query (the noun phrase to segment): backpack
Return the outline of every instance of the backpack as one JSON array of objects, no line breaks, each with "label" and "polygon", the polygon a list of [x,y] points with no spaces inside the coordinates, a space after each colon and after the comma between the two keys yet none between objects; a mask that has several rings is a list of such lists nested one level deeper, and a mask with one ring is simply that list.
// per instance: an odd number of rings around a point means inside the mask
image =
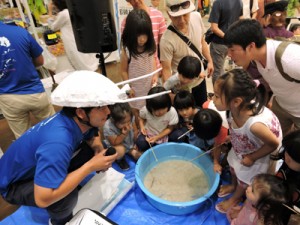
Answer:
[{"label": "backpack", "polygon": [[291,77],[286,73],[283,71],[283,67],[281,61],[282,56],[285,50],[289,44],[294,43],[298,44],[298,42],[282,41],[277,48],[275,54],[275,59],[276,65],[283,78],[291,82],[293,82],[300,83],[300,80],[295,79]]},{"label": "backpack", "polygon": [[74,217],[65,225],[118,225],[118,224],[112,221],[99,212],[89,209],[85,208],[80,210],[74,215]]}]

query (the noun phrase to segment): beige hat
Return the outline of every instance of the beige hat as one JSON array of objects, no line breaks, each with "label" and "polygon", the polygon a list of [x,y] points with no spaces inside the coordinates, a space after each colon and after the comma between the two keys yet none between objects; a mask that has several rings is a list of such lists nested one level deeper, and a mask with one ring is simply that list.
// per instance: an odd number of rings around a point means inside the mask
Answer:
[{"label": "beige hat", "polygon": [[176,17],[187,14],[195,10],[195,6],[191,0],[166,0],[166,4],[167,10],[170,16],[175,17]]}]

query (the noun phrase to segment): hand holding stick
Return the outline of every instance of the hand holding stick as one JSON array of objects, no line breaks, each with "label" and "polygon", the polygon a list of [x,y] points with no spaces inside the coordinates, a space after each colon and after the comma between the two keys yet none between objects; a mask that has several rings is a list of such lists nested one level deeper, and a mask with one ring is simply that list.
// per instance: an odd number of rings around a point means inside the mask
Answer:
[{"label": "hand holding stick", "polygon": [[[148,143],[153,154],[156,161],[157,163],[158,161],[158,160],[155,153],[153,148],[150,142],[148,140]],[[149,140],[149,136],[147,135],[146,136]]]}]

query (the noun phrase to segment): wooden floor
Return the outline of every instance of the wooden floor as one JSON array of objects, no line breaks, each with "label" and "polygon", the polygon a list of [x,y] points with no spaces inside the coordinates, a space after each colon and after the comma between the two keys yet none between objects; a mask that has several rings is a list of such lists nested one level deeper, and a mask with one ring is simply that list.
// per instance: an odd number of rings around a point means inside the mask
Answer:
[{"label": "wooden floor", "polygon": [[[0,119],[0,147],[4,153],[9,146],[15,139],[15,138],[12,132],[9,127],[7,122],[5,118],[4,119]],[[121,79],[119,71],[119,63],[113,62],[106,64],[106,69],[107,77],[109,77],[112,81],[116,82],[120,82],[122,80]],[[32,117],[33,124],[31,125],[34,125],[37,121],[33,118]],[[1,152],[0,154],[1,156]]]}]

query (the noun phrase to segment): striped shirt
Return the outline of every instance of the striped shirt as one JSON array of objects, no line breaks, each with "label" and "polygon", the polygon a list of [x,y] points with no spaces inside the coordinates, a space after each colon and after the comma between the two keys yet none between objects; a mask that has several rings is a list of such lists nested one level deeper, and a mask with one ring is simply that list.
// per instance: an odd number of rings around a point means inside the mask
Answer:
[{"label": "striped shirt", "polygon": [[[156,44],[157,49],[158,47],[159,41],[160,38],[167,28],[165,20],[162,13],[158,10],[154,8],[150,7],[149,8],[149,14],[152,24],[152,29],[154,37]],[[160,63],[157,55],[157,51],[156,51],[155,55],[156,65],[158,69],[160,67]],[[126,18],[122,21],[121,26],[121,32],[122,34],[125,27],[126,22]]]}]

